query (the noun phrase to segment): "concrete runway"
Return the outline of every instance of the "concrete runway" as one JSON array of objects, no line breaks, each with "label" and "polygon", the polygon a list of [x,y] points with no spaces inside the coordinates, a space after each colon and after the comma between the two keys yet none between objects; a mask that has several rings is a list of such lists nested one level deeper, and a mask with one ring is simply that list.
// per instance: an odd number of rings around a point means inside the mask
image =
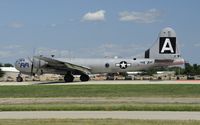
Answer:
[{"label": "concrete runway", "polygon": [[107,118],[116,119],[128,119],[155,120],[200,120],[200,112],[176,112],[166,111],[162,112],[158,111],[26,111],[16,112],[10,111],[12,112],[0,112],[0,119],[109,119]]},{"label": "concrete runway", "polygon": [[46,81],[48,82],[41,81],[37,81],[21,82],[0,82],[0,86],[5,85],[33,85],[37,84],[46,85],[85,85],[102,84],[200,84],[200,80],[183,80],[167,81],[152,81],[138,80],[140,81],[134,80],[114,80],[110,81],[96,81],[80,82],[74,82],[70,83],[60,82],[54,82],[48,81],[50,82]]}]

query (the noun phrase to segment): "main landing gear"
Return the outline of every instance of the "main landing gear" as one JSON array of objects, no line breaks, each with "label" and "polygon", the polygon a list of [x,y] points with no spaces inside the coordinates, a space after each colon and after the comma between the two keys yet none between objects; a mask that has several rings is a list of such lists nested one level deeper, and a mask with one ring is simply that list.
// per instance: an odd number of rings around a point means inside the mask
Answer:
[{"label": "main landing gear", "polygon": [[67,73],[64,77],[64,81],[67,82],[73,82],[74,78],[74,77],[71,73]]},{"label": "main landing gear", "polygon": [[107,73],[107,77],[106,80],[115,80],[115,74],[113,73],[109,73],[108,75]]},{"label": "main landing gear", "polygon": [[89,81],[90,77],[88,75],[84,74],[83,73],[80,77],[80,79],[82,82]]},{"label": "main landing gear", "polygon": [[[64,77],[64,81],[67,82],[73,82],[74,78],[74,77],[71,73],[67,73]],[[82,82],[89,81],[90,77],[86,74],[82,74],[80,77],[80,79]]]}]

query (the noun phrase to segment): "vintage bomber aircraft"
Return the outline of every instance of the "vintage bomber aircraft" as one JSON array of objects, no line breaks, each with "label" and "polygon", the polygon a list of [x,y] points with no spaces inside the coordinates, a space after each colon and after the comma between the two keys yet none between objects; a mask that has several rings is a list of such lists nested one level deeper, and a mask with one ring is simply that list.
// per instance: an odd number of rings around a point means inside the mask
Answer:
[{"label": "vintage bomber aircraft", "polygon": [[99,58],[95,59],[91,58],[69,58],[71,59],[65,58],[60,58],[40,56],[34,56],[32,59],[28,58],[22,58],[17,60],[15,64],[16,70],[17,68],[20,72],[17,78],[18,83],[24,81],[20,75],[21,74],[36,75],[34,74],[40,75],[46,73],[51,73],[64,75],[64,82],[73,82],[74,78],[73,74],[74,75],[80,75],[80,81],[89,81],[89,74],[110,73],[115,73],[135,71],[144,70],[151,68],[157,67],[161,67],[184,64],[184,60],[180,54],[179,45],[177,40],[175,31],[171,28],[163,28],[159,34],[157,41],[155,42],[153,46],[144,52],[143,56],[135,58],[110,58],[112,59],[104,58]]}]

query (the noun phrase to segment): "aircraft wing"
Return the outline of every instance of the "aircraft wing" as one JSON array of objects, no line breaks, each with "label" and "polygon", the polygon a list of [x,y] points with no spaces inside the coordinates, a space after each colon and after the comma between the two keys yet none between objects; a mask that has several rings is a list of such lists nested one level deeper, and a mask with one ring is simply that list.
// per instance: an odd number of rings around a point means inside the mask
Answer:
[{"label": "aircraft wing", "polygon": [[90,70],[92,70],[88,67],[78,65],[67,62],[62,61],[47,57],[39,56],[35,56],[33,57],[41,60],[42,60],[46,62],[48,62],[48,64],[49,66],[54,67],[57,69],[57,68],[62,69],[62,68],[71,70],[78,71],[84,73],[90,73]]}]

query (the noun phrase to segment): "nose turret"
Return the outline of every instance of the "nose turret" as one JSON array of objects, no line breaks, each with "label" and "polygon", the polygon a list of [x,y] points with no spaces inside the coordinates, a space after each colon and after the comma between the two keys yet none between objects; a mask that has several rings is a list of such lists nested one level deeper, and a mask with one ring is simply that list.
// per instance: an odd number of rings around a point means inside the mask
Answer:
[{"label": "nose turret", "polygon": [[31,71],[32,62],[28,59],[22,58],[18,59],[15,63],[15,68],[20,71],[20,72],[25,74],[29,74]]}]

